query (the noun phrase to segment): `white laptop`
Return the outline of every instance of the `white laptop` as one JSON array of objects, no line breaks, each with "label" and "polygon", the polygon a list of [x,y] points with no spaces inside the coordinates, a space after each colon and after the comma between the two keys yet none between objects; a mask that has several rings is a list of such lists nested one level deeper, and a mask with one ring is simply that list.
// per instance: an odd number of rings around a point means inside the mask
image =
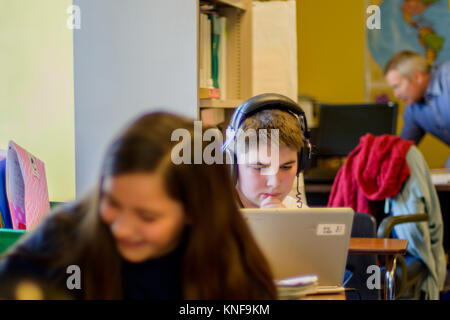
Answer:
[{"label": "white laptop", "polygon": [[259,246],[268,260],[276,280],[280,280],[303,275],[314,274],[318,276],[319,293],[344,291],[342,286],[345,270],[354,213],[352,208],[317,208],[299,209],[271,208],[269,209],[240,209],[244,216]]}]

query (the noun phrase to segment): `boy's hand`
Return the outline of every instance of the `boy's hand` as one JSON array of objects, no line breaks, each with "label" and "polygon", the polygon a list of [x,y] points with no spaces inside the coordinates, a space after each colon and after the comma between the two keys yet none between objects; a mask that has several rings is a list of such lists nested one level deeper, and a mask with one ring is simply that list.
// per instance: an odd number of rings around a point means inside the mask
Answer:
[{"label": "boy's hand", "polygon": [[260,208],[285,208],[285,207],[281,201],[277,198],[268,196],[270,197],[265,198],[260,204]]}]

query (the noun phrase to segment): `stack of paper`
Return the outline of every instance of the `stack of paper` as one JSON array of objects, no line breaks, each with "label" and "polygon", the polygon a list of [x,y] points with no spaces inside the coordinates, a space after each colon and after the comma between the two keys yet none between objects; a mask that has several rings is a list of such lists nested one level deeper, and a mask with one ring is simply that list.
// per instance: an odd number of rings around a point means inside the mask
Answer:
[{"label": "stack of paper", "polygon": [[298,87],[297,64],[298,60],[297,51],[297,34],[296,1],[290,0],[288,1],[253,1],[252,14],[252,77],[253,95],[270,92],[283,94],[295,101],[298,99]]},{"label": "stack of paper", "polygon": [[315,275],[305,275],[276,281],[279,299],[286,300],[299,299],[309,294],[313,294],[317,292],[318,284],[318,277]]},{"label": "stack of paper", "polygon": [[434,170],[429,170],[431,171],[431,175],[432,183],[435,185],[443,185],[450,184],[450,169],[432,169]]}]

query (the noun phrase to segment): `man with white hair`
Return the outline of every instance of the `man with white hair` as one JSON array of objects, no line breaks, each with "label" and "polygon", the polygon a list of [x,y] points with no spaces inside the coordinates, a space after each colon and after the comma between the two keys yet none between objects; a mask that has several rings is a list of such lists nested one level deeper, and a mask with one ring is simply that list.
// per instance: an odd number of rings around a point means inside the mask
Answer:
[{"label": "man with white hair", "polygon": [[[433,68],[429,65],[424,57],[417,53],[410,51],[402,51],[395,54],[387,64],[384,70],[384,76],[389,86],[393,89],[395,97],[405,101],[407,106],[404,115],[404,124],[401,132],[400,137],[408,140],[412,140],[417,144],[420,142],[424,135],[428,132],[440,139],[448,145],[450,145],[450,61],[444,63],[437,67]],[[445,166],[450,168],[450,156]]]}]

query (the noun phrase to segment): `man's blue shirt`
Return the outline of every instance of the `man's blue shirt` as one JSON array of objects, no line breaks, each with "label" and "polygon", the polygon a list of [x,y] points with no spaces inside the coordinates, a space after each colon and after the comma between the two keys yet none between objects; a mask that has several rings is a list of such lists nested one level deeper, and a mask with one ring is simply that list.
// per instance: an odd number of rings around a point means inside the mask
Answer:
[{"label": "man's blue shirt", "polygon": [[404,115],[404,124],[400,136],[405,139],[412,140],[418,144],[427,131],[450,146],[450,61],[440,65],[438,68],[434,68],[431,72],[430,80],[423,100],[407,106]]}]

